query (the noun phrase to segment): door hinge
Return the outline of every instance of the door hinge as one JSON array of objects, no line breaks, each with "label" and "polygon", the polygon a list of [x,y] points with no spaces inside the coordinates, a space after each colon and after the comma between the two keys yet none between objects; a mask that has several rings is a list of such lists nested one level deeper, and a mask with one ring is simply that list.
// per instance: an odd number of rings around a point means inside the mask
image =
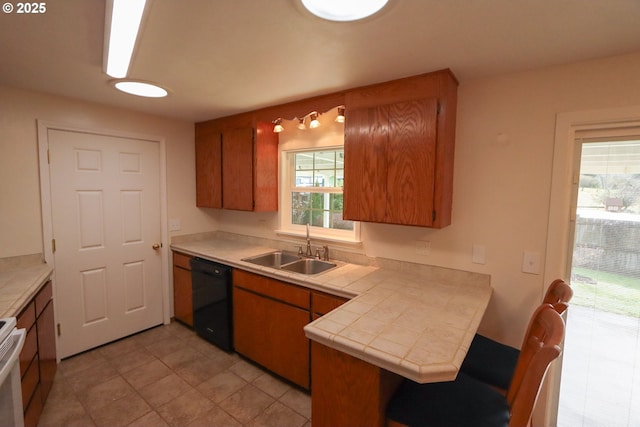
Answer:
[{"label": "door hinge", "polygon": [[436,218],[436,210],[433,210],[432,213],[432,222],[435,222]]},{"label": "door hinge", "polygon": [[57,336],[61,336],[61,326],[59,322],[57,325]]},{"label": "door hinge", "polygon": [[52,239],[52,252],[55,253],[56,251],[56,240],[54,239]]},{"label": "door hinge", "polygon": [[47,163],[50,164],[50,151],[51,150],[47,149]]},{"label": "door hinge", "polygon": [[441,112],[441,106],[440,102],[437,102],[436,113],[438,116]]}]

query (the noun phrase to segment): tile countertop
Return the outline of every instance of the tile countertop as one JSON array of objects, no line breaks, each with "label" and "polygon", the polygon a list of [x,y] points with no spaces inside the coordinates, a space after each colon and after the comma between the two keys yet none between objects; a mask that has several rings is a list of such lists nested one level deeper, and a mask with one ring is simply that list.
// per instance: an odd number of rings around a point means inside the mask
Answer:
[{"label": "tile countertop", "polygon": [[338,261],[338,268],[313,276],[281,271],[244,262],[240,259],[276,250],[276,248],[223,239],[213,239],[172,244],[171,248],[176,251],[212,260],[277,279],[353,299],[306,326],[305,334],[310,339],[420,383],[449,381],[455,378],[483,316],[491,296],[490,276],[444,269],[425,274],[417,264],[390,262],[403,267],[398,269],[342,263]]},{"label": "tile countertop", "polygon": [[44,263],[26,266],[13,269],[0,271],[0,317],[14,317],[18,315],[20,311],[35,295],[42,286],[50,277],[53,271],[52,267]]}]

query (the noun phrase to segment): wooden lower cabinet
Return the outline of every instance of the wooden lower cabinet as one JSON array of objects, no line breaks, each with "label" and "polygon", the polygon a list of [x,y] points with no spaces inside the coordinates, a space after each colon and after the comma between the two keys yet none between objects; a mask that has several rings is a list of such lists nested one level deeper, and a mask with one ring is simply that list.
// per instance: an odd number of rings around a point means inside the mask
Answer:
[{"label": "wooden lower cabinet", "polygon": [[313,291],[312,296],[312,321],[324,315],[348,301],[347,298],[340,297],[316,291]]},{"label": "wooden lower cabinet", "polygon": [[303,332],[303,328],[309,321],[309,312],[304,310],[239,288],[234,288],[234,310],[245,314],[234,319],[234,343],[236,351],[279,375],[308,390],[310,382],[309,366],[309,343]]},{"label": "wooden lower cabinet", "polygon": [[192,284],[191,281],[192,278],[190,264],[191,256],[175,252],[173,254],[173,278],[174,300],[174,318],[179,321],[193,328]]},{"label": "wooden lower cabinet", "polygon": [[55,337],[55,326],[53,300],[50,300],[40,315],[37,320],[37,334],[41,392],[43,402],[46,400],[51,390],[57,368]]},{"label": "wooden lower cabinet", "polygon": [[54,311],[52,295],[52,282],[48,281],[17,317],[17,327],[27,329],[25,344],[20,355],[20,364],[23,406],[25,421],[25,426],[36,426],[47,398],[52,387],[57,367],[55,337],[55,328]]},{"label": "wooden lower cabinet", "polygon": [[304,334],[303,327],[310,322],[310,290],[236,269],[233,273],[234,345],[236,351],[282,377],[306,389],[310,388],[310,358],[309,341]]},{"label": "wooden lower cabinet", "polygon": [[312,407],[312,427],[386,426],[385,412],[387,404],[402,380],[400,376],[339,351],[325,346],[316,342],[312,342],[312,374],[313,378]]},{"label": "wooden lower cabinet", "polygon": [[233,277],[234,344],[237,352],[282,377],[306,389],[311,389],[311,378],[310,365],[311,361],[310,342],[305,336],[303,328],[313,319],[325,314],[347,301],[343,298],[240,270],[234,268]]}]

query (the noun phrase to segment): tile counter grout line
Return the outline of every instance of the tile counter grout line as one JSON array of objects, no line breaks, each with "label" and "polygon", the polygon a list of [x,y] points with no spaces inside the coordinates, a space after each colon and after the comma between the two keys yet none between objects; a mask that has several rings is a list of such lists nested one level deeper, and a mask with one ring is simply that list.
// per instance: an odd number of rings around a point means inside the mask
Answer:
[{"label": "tile counter grout line", "polygon": [[201,339],[191,330],[177,323],[154,328],[62,361],[50,396],[45,405],[39,426],[84,425],[135,426],[188,425],[245,425],[256,422],[267,425],[287,425],[310,426],[310,396],[273,376],[234,354],[229,354]]}]

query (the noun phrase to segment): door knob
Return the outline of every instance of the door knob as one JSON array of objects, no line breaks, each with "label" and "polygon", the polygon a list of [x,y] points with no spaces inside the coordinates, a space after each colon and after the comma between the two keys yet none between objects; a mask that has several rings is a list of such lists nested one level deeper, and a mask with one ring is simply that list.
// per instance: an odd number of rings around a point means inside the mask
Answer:
[{"label": "door knob", "polygon": [[161,248],[162,246],[162,244],[160,244],[156,243],[152,245],[152,248],[155,250],[157,250]]}]

